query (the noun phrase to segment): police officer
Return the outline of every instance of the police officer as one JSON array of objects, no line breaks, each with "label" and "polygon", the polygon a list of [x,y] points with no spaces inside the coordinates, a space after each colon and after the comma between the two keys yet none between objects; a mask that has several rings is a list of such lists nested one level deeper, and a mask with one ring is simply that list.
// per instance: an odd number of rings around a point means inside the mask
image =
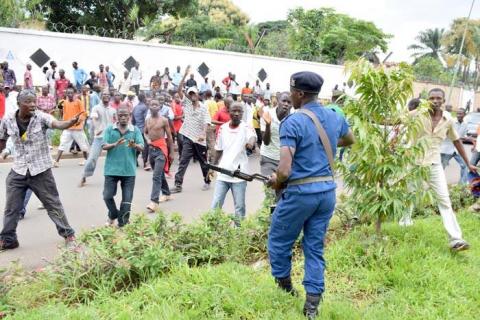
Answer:
[{"label": "police officer", "polygon": [[[312,72],[300,72],[292,75],[290,80],[292,105],[297,111],[285,118],[280,127],[280,160],[277,172],[273,174],[269,182],[270,186],[276,190],[284,189],[280,200],[273,214],[269,233],[268,248],[272,274],[280,288],[294,295],[296,294],[290,277],[292,248],[295,241],[303,229],[304,235],[302,244],[305,257],[305,273],[303,283],[306,293],[306,300],[303,312],[311,320],[318,314],[318,308],[324,289],[324,275],[325,261],[323,255],[324,240],[329,222],[334,210],[336,199],[335,191],[336,184],[333,178],[333,169],[330,164],[338,146],[349,146],[354,142],[354,138],[345,119],[335,112],[322,106],[316,101],[323,83],[322,77]],[[314,120],[308,115],[309,111],[311,116],[321,123],[326,134],[321,138]],[[330,145],[330,156],[325,145]],[[324,143],[327,136],[328,143]]]}]

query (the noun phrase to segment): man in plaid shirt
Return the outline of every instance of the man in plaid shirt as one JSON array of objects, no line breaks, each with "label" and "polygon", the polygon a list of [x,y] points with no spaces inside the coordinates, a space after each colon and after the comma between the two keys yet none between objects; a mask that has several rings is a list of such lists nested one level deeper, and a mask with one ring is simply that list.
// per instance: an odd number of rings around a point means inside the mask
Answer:
[{"label": "man in plaid shirt", "polygon": [[58,129],[66,129],[78,123],[81,113],[67,121],[57,121],[52,116],[37,110],[37,98],[34,90],[23,90],[17,98],[19,108],[16,112],[5,117],[0,126],[0,151],[5,148],[8,137],[12,139],[15,149],[14,161],[12,169],[8,175],[6,181],[7,187],[3,229],[0,233],[0,251],[17,248],[19,244],[17,238],[16,229],[27,189],[31,189],[46,208],[49,216],[55,224],[58,232],[65,240],[68,247],[75,246],[75,240],[74,231],[70,226],[61,203],[55,181],[51,171],[52,161],[47,142],[47,128]]}]

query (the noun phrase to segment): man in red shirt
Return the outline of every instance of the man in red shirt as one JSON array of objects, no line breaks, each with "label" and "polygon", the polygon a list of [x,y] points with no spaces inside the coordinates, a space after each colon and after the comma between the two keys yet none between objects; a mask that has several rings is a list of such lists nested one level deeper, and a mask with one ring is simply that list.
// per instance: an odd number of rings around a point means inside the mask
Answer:
[{"label": "man in red shirt", "polygon": [[183,113],[183,108],[180,97],[178,93],[174,93],[174,98],[171,105],[172,105],[172,109],[174,114],[173,127],[173,133],[174,139],[176,139],[178,149],[179,157],[181,157],[181,155],[183,147],[183,136],[179,133],[181,126],[182,128],[184,114]]},{"label": "man in red shirt", "polygon": [[33,87],[33,81],[31,72],[32,66],[29,64],[27,64],[26,67],[27,70],[25,71],[24,76],[24,89],[32,89]]},{"label": "man in red shirt", "polygon": [[65,91],[68,87],[70,85],[70,81],[65,77],[65,71],[62,69],[59,70],[59,74],[60,78],[55,82],[55,87],[57,99],[57,101],[65,98]]},{"label": "man in red shirt", "polygon": [[42,93],[41,95],[37,97],[37,108],[42,111],[48,114],[52,114],[55,109],[56,105],[55,98],[51,95],[49,94],[49,90],[48,86],[43,86],[42,89]]},{"label": "man in red shirt", "polygon": [[211,121],[212,124],[216,125],[216,136],[218,136],[218,132],[222,124],[226,123],[231,120],[229,112],[230,108],[233,103],[233,98],[229,97],[224,100],[224,107],[217,111]]},{"label": "man in red shirt", "polygon": [[232,73],[230,72],[229,72],[227,77],[225,77],[222,81],[222,82],[225,86],[226,87],[226,91],[229,92],[230,88],[231,82]]},{"label": "man in red shirt", "polygon": [[97,74],[98,84],[101,88],[102,92],[103,91],[107,88],[108,88],[108,80],[107,73],[104,69],[104,65],[102,64],[100,65],[99,66],[99,71]]}]

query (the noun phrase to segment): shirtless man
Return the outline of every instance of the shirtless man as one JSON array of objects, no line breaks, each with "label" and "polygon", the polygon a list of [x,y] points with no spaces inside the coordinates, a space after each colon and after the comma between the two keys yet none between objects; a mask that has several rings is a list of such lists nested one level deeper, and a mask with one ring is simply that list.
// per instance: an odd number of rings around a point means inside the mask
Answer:
[{"label": "shirtless man", "polygon": [[[149,156],[150,162],[153,172],[153,181],[151,195],[151,201],[146,208],[151,212],[155,212],[158,208],[159,202],[167,201],[170,200],[170,192],[167,181],[166,182],[165,172],[168,172],[169,167],[173,161],[173,141],[168,119],[160,115],[161,106],[158,100],[152,99],[149,105],[151,116],[147,118],[144,131],[146,142],[150,147]],[[162,192],[162,197],[160,200],[160,192]]]}]

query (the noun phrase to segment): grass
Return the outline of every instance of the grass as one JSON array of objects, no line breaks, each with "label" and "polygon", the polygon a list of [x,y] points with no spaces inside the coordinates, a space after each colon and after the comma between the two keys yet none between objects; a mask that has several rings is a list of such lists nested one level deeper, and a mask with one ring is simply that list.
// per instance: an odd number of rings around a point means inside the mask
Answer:
[{"label": "grass", "polygon": [[[480,217],[463,210],[458,217],[466,238],[472,246],[471,250],[457,254],[449,251],[446,236],[439,216],[432,216],[416,220],[413,227],[401,228],[395,223],[385,223],[383,237],[379,239],[373,237],[373,227],[359,226],[347,233],[336,231],[331,234],[326,251],[327,266],[326,279],[326,292],[321,308],[321,319],[479,319],[480,293]],[[233,251],[225,249],[222,254],[231,254],[230,259],[192,263],[192,259],[199,262],[190,247],[187,255],[183,249],[174,250],[178,255],[168,255],[170,266],[167,271],[152,272],[135,287],[122,290],[112,291],[110,287],[97,286],[90,300],[83,302],[73,302],[58,292],[69,292],[68,288],[33,277],[9,288],[0,300],[0,310],[7,310],[10,319],[243,319],[303,319],[301,312],[304,297],[294,298],[277,289],[270,275],[267,262],[259,267],[253,267],[249,259],[235,255],[245,255],[245,251]],[[303,259],[296,254],[293,273],[295,285],[300,289],[303,270]],[[180,231],[178,237],[210,237],[211,233],[199,225],[184,234]],[[231,234],[233,240],[243,234]]]}]

